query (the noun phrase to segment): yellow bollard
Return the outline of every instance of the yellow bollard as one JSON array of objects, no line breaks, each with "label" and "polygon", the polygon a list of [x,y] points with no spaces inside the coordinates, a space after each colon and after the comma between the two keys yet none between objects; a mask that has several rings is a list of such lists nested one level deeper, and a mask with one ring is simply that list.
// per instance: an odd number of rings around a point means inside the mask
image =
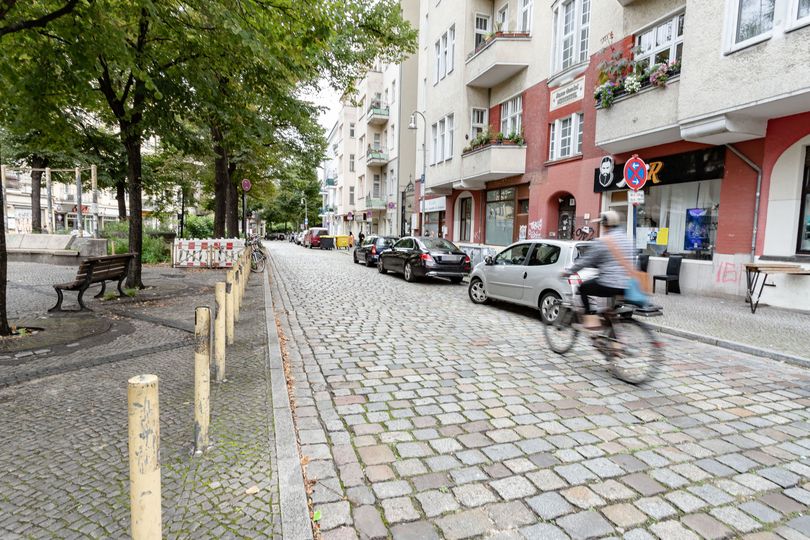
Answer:
[{"label": "yellow bollard", "polygon": [[158,386],[158,376],[146,374],[134,377],[128,380],[128,420],[131,518],[131,534],[133,540],[150,540],[162,538],[161,491],[161,475],[159,454],[160,436]]},{"label": "yellow bollard", "polygon": [[215,284],[215,297],[216,307],[214,331],[214,359],[216,379],[217,382],[223,382],[225,377],[225,355],[226,337],[225,333],[226,329],[226,285],[223,281]]},{"label": "yellow bollard", "polygon": [[235,271],[234,278],[234,284],[235,288],[234,295],[234,321],[237,322],[239,321],[240,303],[240,293],[239,295],[241,273],[238,267]]},{"label": "yellow bollard", "polygon": [[197,307],[195,311],[195,348],[194,352],[195,386],[195,400],[194,410],[195,422],[194,426],[196,455],[202,454],[209,445],[210,397],[210,309],[206,307]]},{"label": "yellow bollard", "polygon": [[225,304],[226,318],[226,341],[227,345],[232,345],[234,342],[234,310],[233,271],[228,271],[226,275],[226,300]]}]

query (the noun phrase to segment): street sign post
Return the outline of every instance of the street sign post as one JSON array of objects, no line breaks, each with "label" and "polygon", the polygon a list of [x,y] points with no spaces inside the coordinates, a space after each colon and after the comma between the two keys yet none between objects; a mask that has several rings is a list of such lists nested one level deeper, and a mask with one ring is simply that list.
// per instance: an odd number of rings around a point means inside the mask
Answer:
[{"label": "street sign post", "polygon": [[249,179],[243,179],[241,183],[243,191],[248,193],[251,189],[252,185]]},{"label": "street sign post", "polygon": [[624,170],[624,178],[629,188],[634,191],[638,191],[642,189],[646,183],[648,178],[648,169],[646,163],[635,154],[625,163]]},{"label": "street sign post", "polygon": [[249,179],[243,179],[241,183],[242,189],[243,190],[242,197],[242,226],[244,237],[246,238],[248,237],[247,228],[247,217],[246,198],[247,192],[249,192],[251,188],[251,183]]}]

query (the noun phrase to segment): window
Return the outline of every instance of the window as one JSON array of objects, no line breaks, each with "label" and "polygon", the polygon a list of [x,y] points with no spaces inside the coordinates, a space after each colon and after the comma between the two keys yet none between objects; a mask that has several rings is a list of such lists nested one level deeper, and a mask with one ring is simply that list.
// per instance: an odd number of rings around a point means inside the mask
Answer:
[{"label": "window", "polygon": [[392,81],[391,86],[391,103],[395,102],[396,100],[396,81]]},{"label": "window", "polygon": [[438,135],[439,139],[438,152],[438,160],[443,161],[445,157],[446,141],[446,119],[443,119],[438,122]]},{"label": "window", "polygon": [[376,199],[380,198],[381,186],[381,179],[380,174],[374,174],[373,179],[372,198]]},{"label": "window", "polygon": [[455,27],[454,25],[450,27],[448,33],[448,37],[447,60],[447,73],[453,72],[454,67],[455,45]]},{"label": "window", "polygon": [[520,134],[522,129],[522,96],[516,96],[501,105],[501,132],[507,137],[513,134]]},{"label": "window", "polygon": [[432,159],[431,163],[435,164],[439,162],[438,147],[438,125],[433,123],[432,128]]},{"label": "window", "polygon": [[532,19],[533,13],[533,0],[520,0],[520,25],[519,27],[521,32],[531,32]]},{"label": "window", "polygon": [[733,45],[746,45],[758,41],[758,38],[764,38],[768,36],[773,28],[775,0],[736,0],[736,7],[734,15],[734,32]]},{"label": "window", "polygon": [[490,32],[490,16],[479,13],[475,15],[475,33],[474,44],[476,49],[485,42],[487,36]]},{"label": "window", "polygon": [[355,138],[355,125],[354,123],[350,123],[350,127],[349,132],[350,138]]},{"label": "window", "polygon": [[435,164],[452,158],[453,148],[454,117],[452,114],[443,118],[436,123],[432,125],[433,143],[433,159],[432,163]]},{"label": "window", "polygon": [[350,188],[349,186],[349,204],[354,206],[355,202],[355,187],[351,186]]},{"label": "window", "polygon": [[351,172],[355,172],[355,154],[350,154],[349,157],[349,171]]},{"label": "window", "polygon": [[[365,152],[365,135],[364,135],[359,138],[359,143],[361,150],[361,152]],[[364,155],[366,154],[362,154],[360,155]]]},{"label": "window", "polygon": [[578,63],[588,61],[588,44],[591,0],[560,0],[555,6],[553,11],[554,37],[554,56],[553,61],[554,71],[564,70]]},{"label": "window", "polygon": [[454,25],[435,42],[436,64],[436,69],[434,79],[434,84],[438,83],[438,81],[454,70],[455,29]]},{"label": "window", "polygon": [[385,145],[387,146],[388,144],[388,131],[386,128],[383,132],[382,136],[382,140]]},{"label": "window", "polygon": [[445,128],[446,130],[445,147],[444,155],[445,159],[452,159],[453,153],[453,146],[454,124],[454,116],[451,114],[446,117]]},{"label": "window", "polygon": [[795,0],[795,6],[791,10],[791,18],[795,19],[796,26],[810,23],[810,0]]},{"label": "window", "polygon": [[561,250],[559,246],[548,244],[536,244],[529,260],[529,266],[539,266],[555,264],[558,261]]},{"label": "window", "polygon": [[434,84],[437,84],[441,77],[441,45],[439,40],[435,44],[435,52],[436,60],[434,78]]},{"label": "window", "polygon": [[582,145],[584,116],[581,112],[571,116],[559,119],[550,125],[549,161],[562,159],[581,154],[582,150]]},{"label": "window", "polygon": [[681,13],[645,31],[639,33],[636,37],[636,49],[635,62],[647,69],[653,65],[679,59],[682,57],[685,13]]},{"label": "window", "polygon": [[797,251],[801,253],[810,253],[810,147],[805,147],[805,162],[802,188],[799,230]]},{"label": "window", "polygon": [[522,243],[505,250],[498,254],[495,258],[494,263],[497,265],[524,265],[528,255],[529,249],[532,245],[529,243]]},{"label": "window", "polygon": [[390,135],[390,139],[389,148],[392,149],[394,148],[395,138],[396,129],[394,124],[391,125]]},{"label": "window", "polygon": [[486,192],[486,234],[485,243],[493,245],[507,245],[512,242],[514,231],[515,197],[515,188],[503,188],[505,189],[491,190]]},{"label": "window", "polygon": [[506,32],[508,31],[508,4],[509,3],[505,4],[498,10],[496,18],[496,30]]},{"label": "window", "polygon": [[471,241],[472,217],[472,206],[473,200],[470,196],[460,199],[459,208],[459,236],[458,240],[461,242],[467,242]]},{"label": "window", "polygon": [[470,137],[473,139],[487,130],[487,124],[488,110],[483,108],[473,108],[471,112],[471,130]]},{"label": "window", "polygon": [[441,77],[444,78],[449,70],[448,55],[448,34],[444,33],[441,38],[441,61],[440,63],[442,68],[441,73]]}]

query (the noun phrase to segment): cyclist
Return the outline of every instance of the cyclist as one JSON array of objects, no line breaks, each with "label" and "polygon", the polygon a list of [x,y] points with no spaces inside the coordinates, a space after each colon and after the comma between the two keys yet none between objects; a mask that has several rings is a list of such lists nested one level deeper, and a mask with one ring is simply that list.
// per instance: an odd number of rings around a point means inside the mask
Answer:
[{"label": "cyclist", "polygon": [[[608,211],[601,214],[597,222],[603,226],[605,234],[596,240],[584,256],[563,272],[564,277],[570,275],[584,268],[595,268],[599,270],[599,277],[583,282],[578,289],[586,314],[583,321],[583,328],[593,330],[600,328],[600,322],[589,302],[589,296],[604,297],[611,297],[623,294],[628,285],[629,277],[626,269],[626,261],[632,260],[632,244],[623,230],[619,213],[612,211]],[[617,260],[617,255],[624,257],[625,261]]]}]

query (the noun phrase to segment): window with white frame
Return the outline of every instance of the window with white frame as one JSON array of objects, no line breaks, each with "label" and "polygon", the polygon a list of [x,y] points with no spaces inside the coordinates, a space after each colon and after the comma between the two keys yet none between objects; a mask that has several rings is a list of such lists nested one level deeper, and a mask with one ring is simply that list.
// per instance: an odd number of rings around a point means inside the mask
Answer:
[{"label": "window with white frame", "polygon": [[441,44],[439,39],[435,44],[435,54],[436,58],[434,78],[434,84],[437,84],[441,77],[442,70],[441,65]]},{"label": "window with white frame", "polygon": [[508,32],[508,3],[505,3],[498,11],[496,17],[496,31]]},{"label": "window with white frame", "polygon": [[488,110],[484,108],[473,108],[471,112],[471,130],[470,137],[473,139],[487,130]]},{"label": "window with white frame", "polygon": [[475,13],[475,30],[474,45],[476,49],[485,41],[487,36],[490,32],[490,17],[491,16],[479,13]]},{"label": "window with white frame", "polygon": [[791,6],[790,18],[796,26],[810,23],[810,0],[794,0],[794,5]]},{"label": "window with white frame", "polygon": [[438,83],[438,81],[446,77],[454,68],[455,42],[455,26],[453,25],[436,41],[434,46],[436,57],[436,68],[434,78],[434,84]]},{"label": "window with white frame", "polygon": [[685,13],[680,13],[636,35],[636,47],[635,60],[637,64],[647,68],[657,64],[681,59],[683,47]]},{"label": "window with white frame", "polygon": [[581,154],[582,150],[582,145],[584,116],[581,112],[567,117],[561,118],[550,124],[549,133],[549,161],[553,161],[570,157]]},{"label": "window with white frame", "polygon": [[451,114],[446,117],[445,122],[445,140],[444,159],[452,159],[453,153],[454,124],[454,115]]},{"label": "window with white frame", "polygon": [[455,46],[455,25],[452,25],[448,31],[448,40],[447,63],[447,73],[452,72],[454,68]]},{"label": "window with white frame", "polygon": [[349,132],[350,138],[355,138],[355,125],[354,123],[350,123]]},{"label": "window with white frame", "polygon": [[372,198],[380,198],[380,186],[381,188],[380,179],[380,174],[374,174],[373,177]]},{"label": "window with white frame", "polygon": [[436,123],[432,125],[432,136],[433,134],[432,145],[433,155],[431,164],[435,164],[452,158],[453,150],[454,120],[454,115],[451,114],[442,118]]},{"label": "window with white frame", "polygon": [[532,21],[533,15],[533,0],[520,0],[520,19],[519,28],[521,32],[531,32]]},{"label": "window with white frame", "polygon": [[446,131],[446,118],[442,118],[438,123],[438,135],[439,139],[438,144],[438,161],[443,161],[445,158],[444,153],[445,149]]},{"label": "window with white frame", "polygon": [[365,147],[365,135],[362,135],[359,140],[359,145],[362,153],[361,156],[365,155],[366,148]]},{"label": "window with white frame", "polygon": [[396,129],[394,124],[391,125],[390,133],[390,137],[389,148],[392,149],[394,148],[395,138]]},{"label": "window with white frame", "polygon": [[381,135],[378,133],[374,133],[373,136],[373,150],[377,151],[381,150]]},{"label": "window with white frame", "polygon": [[349,157],[349,171],[351,172],[355,172],[355,154],[350,154]]},{"label": "window with white frame", "polygon": [[354,205],[355,203],[355,187],[351,186],[349,188],[349,205]]},{"label": "window with white frame", "polygon": [[521,134],[522,124],[522,96],[519,95],[505,102],[501,106],[501,133],[506,137],[516,134]]},{"label": "window with white frame", "polygon": [[395,102],[396,100],[396,81],[392,81],[391,86],[391,103]]},{"label": "window with white frame", "polygon": [[773,27],[776,0],[733,0],[732,5],[734,9],[733,16],[733,35],[732,46],[736,47],[754,43],[769,36]]},{"label": "window with white frame", "polygon": [[591,0],[560,0],[553,6],[553,17],[554,33],[553,48],[554,54],[553,59],[554,71],[560,71],[588,60],[588,50],[590,15]]},{"label": "window with white frame", "polygon": [[435,164],[439,162],[438,147],[438,125],[433,123],[432,128],[432,154],[431,152],[432,157],[431,164]]}]

